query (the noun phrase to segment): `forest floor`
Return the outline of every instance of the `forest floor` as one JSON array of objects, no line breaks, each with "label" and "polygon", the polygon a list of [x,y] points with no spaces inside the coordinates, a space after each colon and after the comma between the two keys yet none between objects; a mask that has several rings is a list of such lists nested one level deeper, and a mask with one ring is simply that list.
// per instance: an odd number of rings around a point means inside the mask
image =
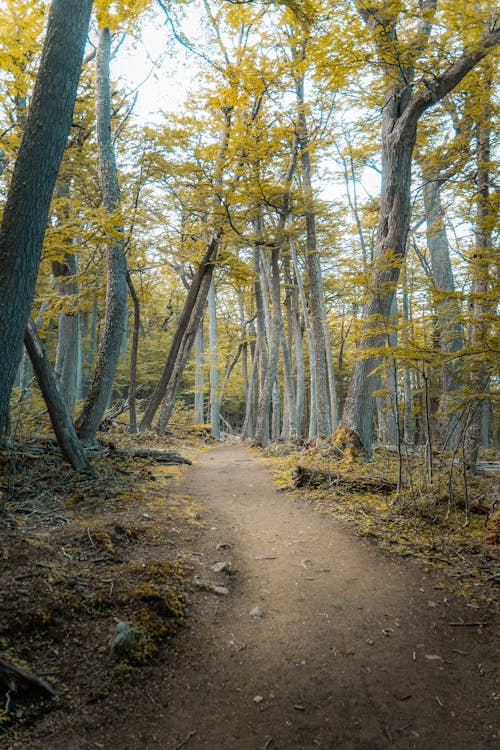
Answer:
[{"label": "forest floor", "polygon": [[[115,459],[112,470],[104,463],[98,480],[76,482],[67,471],[48,466],[44,477],[32,470],[31,484],[39,484],[38,502],[23,500],[21,485],[0,519],[0,607],[0,656],[56,686],[58,698],[34,703],[16,702],[0,725],[0,747],[10,750],[198,750],[303,750],[452,749],[479,750],[496,747],[500,739],[495,662],[498,657],[495,554],[477,546],[471,554],[484,563],[466,577],[477,587],[461,591],[461,571],[451,578],[444,569],[381,549],[373,543],[373,523],[368,530],[327,514],[324,493],[314,504],[306,491],[278,492],[269,469],[284,464],[279,456],[271,460],[238,444],[192,452],[193,467],[179,469]],[[109,650],[119,623],[130,623],[138,637],[123,660]],[[20,457],[17,469],[26,489],[32,459]],[[446,550],[434,554],[444,561]]]}]

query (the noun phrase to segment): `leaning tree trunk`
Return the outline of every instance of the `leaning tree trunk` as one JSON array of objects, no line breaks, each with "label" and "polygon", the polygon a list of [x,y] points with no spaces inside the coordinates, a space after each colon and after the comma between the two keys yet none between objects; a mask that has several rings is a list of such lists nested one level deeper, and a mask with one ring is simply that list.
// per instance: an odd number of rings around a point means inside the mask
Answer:
[{"label": "leaning tree trunk", "polygon": [[22,354],[23,341],[33,297],[52,194],[71,124],[78,82],[90,18],[92,0],[53,0],[49,15],[46,35],[37,79],[0,226],[0,441],[4,439],[8,430],[10,394]]},{"label": "leaning tree trunk", "polygon": [[33,321],[29,319],[24,338],[24,344],[31,360],[42,395],[46,404],[57,441],[63,456],[75,470],[91,472],[91,468],[82,446],[76,434],[73,424],[61,397],[55,377],[52,371],[46,350],[38,335]]},{"label": "leaning tree trunk", "polygon": [[[392,63],[396,38],[397,16],[391,18],[391,10],[386,17],[378,16],[377,11],[359,3],[359,10],[372,30],[381,64],[385,71],[387,88],[382,115],[382,181],[380,207],[376,244],[370,278],[368,297],[363,310],[363,323],[356,362],[354,366],[344,407],[341,424],[351,443],[359,445],[367,454],[371,453],[372,429],[374,406],[373,392],[377,389],[378,378],[375,374],[385,342],[392,301],[398,281],[401,266],[404,261],[410,218],[410,192],[412,157],[416,139],[418,122],[422,114],[456,87],[464,77],[488,52],[500,42],[500,28],[494,28],[483,35],[480,44],[474,43],[439,75],[434,75],[418,93],[414,92],[414,70],[411,66],[395,68]],[[431,28],[427,18],[422,16],[421,29],[421,41],[414,53],[421,53]],[[380,34],[381,27],[387,30],[387,34]]]},{"label": "leaning tree trunk", "polygon": [[210,281],[219,244],[220,234],[215,232],[208,245],[204,256],[194,274],[170,347],[162,373],[150,399],[140,424],[140,430],[150,429],[156,413],[165,396],[190,322],[193,311],[199,305],[204,309],[208,292],[208,285],[204,282],[208,277]]},{"label": "leaning tree trunk", "polygon": [[123,228],[120,212],[121,206],[121,199],[111,129],[111,97],[109,72],[111,48],[111,30],[107,27],[100,30],[96,61],[96,122],[99,159],[99,177],[102,201],[110,221],[115,221],[112,229],[108,231],[107,260],[107,288],[104,327],[101,335],[93,379],[77,423],[78,434],[85,444],[94,443],[97,430],[112,394],[113,384],[121,348],[127,310],[127,274]]}]

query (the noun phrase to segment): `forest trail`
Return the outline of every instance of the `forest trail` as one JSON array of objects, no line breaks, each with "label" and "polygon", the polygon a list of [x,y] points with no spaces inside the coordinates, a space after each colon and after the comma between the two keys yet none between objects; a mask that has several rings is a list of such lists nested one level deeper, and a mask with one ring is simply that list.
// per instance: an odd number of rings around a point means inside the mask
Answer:
[{"label": "forest trail", "polygon": [[[335,750],[420,749],[480,750],[497,746],[498,736],[493,725],[495,713],[493,659],[494,649],[493,622],[487,628],[454,626],[449,623],[478,621],[482,614],[450,600],[433,575],[411,561],[391,559],[332,520],[314,512],[310,505],[277,492],[263,463],[250,450],[239,446],[222,446],[202,455],[173,489],[204,505],[205,529],[193,535],[191,554],[198,576],[228,587],[227,596],[200,589],[194,593],[188,625],[170,642],[164,670],[151,669],[151,683],[138,692],[126,715],[107,716],[98,705],[83,737],[65,737],[66,750],[180,750],[290,750],[324,748]],[[231,561],[235,575],[216,574],[211,567],[217,561]],[[249,616],[256,607],[262,612],[262,620]],[[55,736],[45,747],[60,747]]]}]

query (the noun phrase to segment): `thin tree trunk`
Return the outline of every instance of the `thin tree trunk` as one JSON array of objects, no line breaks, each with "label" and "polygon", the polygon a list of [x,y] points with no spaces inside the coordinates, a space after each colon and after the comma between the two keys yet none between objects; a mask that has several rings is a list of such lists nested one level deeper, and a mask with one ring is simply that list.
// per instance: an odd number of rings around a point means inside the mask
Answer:
[{"label": "thin tree trunk", "polygon": [[[79,351],[81,346],[79,317],[78,310],[63,310],[58,316],[58,338],[55,368],[55,375],[61,395],[71,419],[74,413],[76,400],[77,383],[79,376],[78,367],[80,356]],[[78,293],[78,286],[74,278],[77,272],[77,263],[76,256],[72,253],[65,253],[63,262],[52,261],[52,269],[58,293],[62,299],[68,299],[75,298]],[[74,303],[68,302],[69,307]]]},{"label": "thin tree trunk", "polygon": [[194,405],[194,422],[200,424],[204,423],[204,401],[205,373],[204,350],[204,340],[203,325],[200,325],[196,334],[194,342],[195,368],[195,382]]},{"label": "thin tree trunk", "polygon": [[53,0],[50,10],[40,66],[0,226],[0,442],[6,438],[9,424],[9,405],[11,391],[22,354],[22,345],[32,303],[52,194],[71,124],[82,60],[90,20],[91,0]]},{"label": "thin tree trunk", "polygon": [[138,350],[140,326],[140,303],[130,274],[127,270],[126,278],[129,291],[133,304],[133,325],[130,358],[129,384],[128,391],[129,421],[130,432],[134,434],[138,432],[136,408],[137,376],[137,370]]},{"label": "thin tree trunk", "polygon": [[258,346],[255,346],[251,370],[246,393],[245,411],[245,415],[242,430],[242,439],[253,438],[255,433],[253,424],[254,398],[254,389],[257,378],[258,367],[259,363],[259,357]]},{"label": "thin tree trunk", "polygon": [[299,267],[295,247],[291,243],[292,260],[299,293],[301,301],[305,327],[308,344],[310,385],[310,399],[308,440],[310,440],[317,435],[316,420],[317,413],[316,402],[316,368],[310,364],[314,357],[314,343],[307,304],[307,300]]},{"label": "thin tree trunk", "polygon": [[217,324],[216,305],[215,286],[212,277],[212,282],[209,289],[207,302],[208,310],[209,353],[210,373],[210,418],[212,431],[212,435],[216,441],[220,441],[221,437],[220,426],[220,420],[221,414],[219,372],[218,354],[217,345]]},{"label": "thin tree trunk", "polygon": [[269,441],[269,418],[273,387],[277,376],[277,371],[282,324],[281,315],[280,297],[279,252],[279,248],[272,248],[271,253],[271,288],[272,302],[269,343],[269,353],[263,386],[260,394],[255,434],[255,439],[258,445],[265,447]]},{"label": "thin tree trunk", "polygon": [[106,254],[107,264],[107,288],[104,327],[101,333],[94,376],[80,415],[77,420],[77,432],[85,444],[92,444],[107,405],[112,397],[113,384],[119,357],[126,317],[127,290],[125,246],[121,213],[121,199],[111,129],[111,102],[110,79],[111,30],[107,27],[100,29],[96,60],[96,126],[99,161],[99,178],[102,202],[108,215],[114,219],[113,229],[108,234],[108,242]]},{"label": "thin tree trunk", "polygon": [[63,456],[76,471],[82,471],[91,472],[91,468],[82,446],[77,436],[73,425],[62,398],[44,346],[38,335],[33,321],[29,319],[24,338],[24,342],[32,363],[44,400],[46,404],[57,441]]}]

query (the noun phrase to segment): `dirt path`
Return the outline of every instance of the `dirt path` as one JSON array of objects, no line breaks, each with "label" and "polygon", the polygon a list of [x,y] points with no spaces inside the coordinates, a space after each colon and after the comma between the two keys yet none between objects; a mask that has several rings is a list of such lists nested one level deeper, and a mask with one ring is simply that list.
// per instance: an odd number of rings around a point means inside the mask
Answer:
[{"label": "dirt path", "polygon": [[[228,596],[199,590],[194,596],[189,627],[173,640],[164,673],[151,669],[151,684],[138,690],[126,716],[108,717],[98,707],[89,719],[86,735],[67,739],[66,749],[185,750],[290,750],[324,748],[339,750],[422,749],[478,750],[497,747],[499,736],[493,725],[497,703],[494,694],[494,622],[485,627],[453,626],[449,623],[481,621],[486,614],[446,601],[446,593],[423,568],[400,559],[390,560],[369,544],[315,512],[303,501],[293,501],[274,490],[271,478],[254,454],[242,447],[223,447],[208,452],[188,471],[178,489],[206,505],[206,530],[192,539],[192,559],[200,577],[228,587]],[[212,563],[229,559],[237,572],[233,577],[212,572]],[[262,611],[262,620],[249,616],[254,607]],[[227,550],[216,550],[219,543],[230,544]]]}]

